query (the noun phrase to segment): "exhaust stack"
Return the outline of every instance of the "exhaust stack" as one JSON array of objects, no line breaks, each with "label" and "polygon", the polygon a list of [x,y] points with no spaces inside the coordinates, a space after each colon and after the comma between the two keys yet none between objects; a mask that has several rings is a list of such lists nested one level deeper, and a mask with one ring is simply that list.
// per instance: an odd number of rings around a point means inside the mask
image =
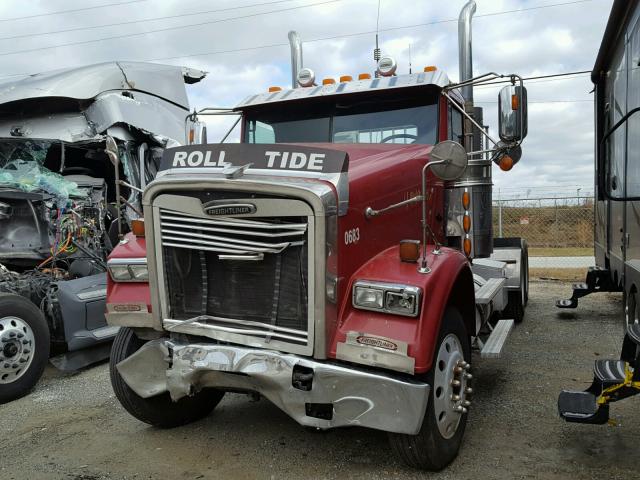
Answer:
[{"label": "exhaust stack", "polygon": [[296,31],[289,31],[288,36],[290,45],[291,57],[292,88],[298,88],[297,76],[299,71],[303,68],[303,64],[302,43],[298,34]]},{"label": "exhaust stack", "polygon": [[[469,0],[462,9],[459,16],[458,25],[459,59],[459,71],[460,83],[473,78],[472,40],[472,27],[471,29],[472,18],[476,11],[476,4],[474,0]],[[473,86],[466,86],[461,89],[466,102],[473,102]]]}]

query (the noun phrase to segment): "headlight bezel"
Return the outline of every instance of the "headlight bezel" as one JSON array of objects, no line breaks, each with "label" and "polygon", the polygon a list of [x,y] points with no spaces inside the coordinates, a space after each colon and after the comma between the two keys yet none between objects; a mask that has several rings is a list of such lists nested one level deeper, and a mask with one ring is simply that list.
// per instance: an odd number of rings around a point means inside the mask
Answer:
[{"label": "headlight bezel", "polygon": [[[149,276],[147,262],[147,258],[119,258],[117,259],[110,259],[107,263],[107,270],[112,281],[118,283],[144,283],[149,281]],[[125,272],[129,274],[125,278],[124,274]]]},{"label": "headlight bezel", "polygon": [[[422,300],[422,289],[416,286],[403,284],[391,283],[363,280],[358,280],[354,282],[352,290],[352,306],[357,309],[386,313],[407,317],[414,318],[418,317],[420,313],[420,307]],[[382,307],[367,305],[358,302],[358,298],[357,291],[367,290],[382,292]],[[399,307],[390,300],[408,300],[411,308]]]}]

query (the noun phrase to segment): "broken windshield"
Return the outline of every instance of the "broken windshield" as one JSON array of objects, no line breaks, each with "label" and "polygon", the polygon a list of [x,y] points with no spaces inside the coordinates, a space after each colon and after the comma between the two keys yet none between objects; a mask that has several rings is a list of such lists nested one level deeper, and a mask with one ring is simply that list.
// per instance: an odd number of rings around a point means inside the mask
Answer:
[{"label": "broken windshield", "polygon": [[318,142],[347,143],[435,144],[437,136],[437,98],[413,99],[401,101],[324,104],[312,106],[305,103],[295,102],[284,104],[279,108],[247,113],[245,117],[245,141],[249,143],[314,143]]}]

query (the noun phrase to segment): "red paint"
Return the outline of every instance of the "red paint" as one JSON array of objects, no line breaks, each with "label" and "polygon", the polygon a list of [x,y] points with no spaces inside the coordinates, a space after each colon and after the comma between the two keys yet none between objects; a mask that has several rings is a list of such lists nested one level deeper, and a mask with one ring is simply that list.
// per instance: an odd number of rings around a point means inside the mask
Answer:
[{"label": "red paint", "polygon": [[[419,317],[415,318],[357,309],[352,306],[350,295],[342,301],[340,326],[331,340],[329,356],[335,359],[337,342],[345,342],[347,332],[352,331],[381,336],[408,343],[408,355],[416,359],[416,373],[424,373],[430,369],[433,356],[433,352],[440,325],[441,318],[450,296],[453,283],[462,270],[469,267],[467,259],[458,251],[442,247],[442,254],[438,256],[431,254],[427,256],[428,264],[432,271],[429,275],[417,272],[418,264],[401,262],[399,258],[399,246],[393,246],[379,254],[356,271],[348,285],[350,292],[355,280],[366,280],[405,284],[422,288],[423,295]],[[432,244],[427,251],[433,250]]]},{"label": "red paint", "polygon": [[[109,274],[107,277],[107,303],[115,304],[136,303],[146,303],[149,313],[151,310],[151,304],[149,284],[146,282],[113,282]],[[144,238],[140,237],[135,237],[131,232],[125,236],[126,243],[119,243],[110,254],[109,259],[119,258],[139,258],[146,257],[146,243]]]}]

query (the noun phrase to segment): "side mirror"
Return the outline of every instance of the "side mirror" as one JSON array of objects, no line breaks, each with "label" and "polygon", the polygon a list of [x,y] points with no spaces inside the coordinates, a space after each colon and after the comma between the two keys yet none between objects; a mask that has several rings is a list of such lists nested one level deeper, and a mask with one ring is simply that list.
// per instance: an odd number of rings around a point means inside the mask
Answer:
[{"label": "side mirror", "polygon": [[106,145],[105,148],[105,152],[114,166],[117,166],[119,162],[119,154],[117,145],[113,137],[107,136],[105,141]]},{"label": "side mirror", "polygon": [[189,133],[188,144],[207,144],[207,128],[205,123],[199,120],[195,120],[191,125]]},{"label": "side mirror", "polygon": [[499,116],[499,135],[501,140],[506,143],[511,143],[520,142],[526,137],[528,124],[527,115],[527,92],[525,87],[520,86],[508,85],[501,89],[498,100]]},{"label": "side mirror", "polygon": [[447,140],[439,143],[434,146],[429,155],[431,160],[426,166],[431,169],[436,176],[441,179],[447,181],[452,181],[458,179],[463,175],[468,163],[467,153],[464,147],[460,144],[451,140]]}]

